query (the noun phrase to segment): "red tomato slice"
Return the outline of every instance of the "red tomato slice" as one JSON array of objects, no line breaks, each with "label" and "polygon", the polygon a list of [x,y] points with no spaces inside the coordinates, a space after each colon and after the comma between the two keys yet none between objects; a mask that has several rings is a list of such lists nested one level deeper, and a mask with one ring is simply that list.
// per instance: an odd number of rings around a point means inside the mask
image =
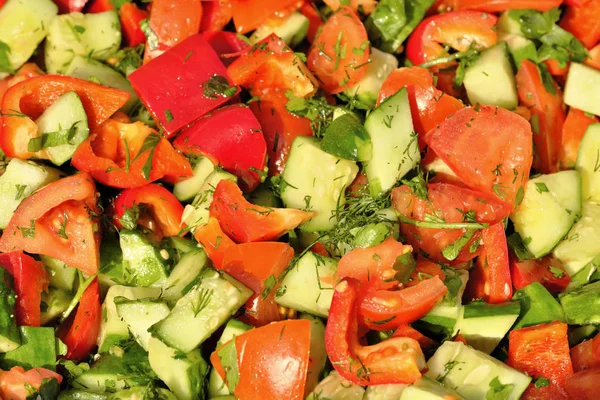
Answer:
[{"label": "red tomato slice", "polygon": [[579,372],[567,378],[565,388],[571,399],[584,400],[596,400],[598,397],[598,383],[600,379],[600,368],[595,368],[593,369]]},{"label": "red tomato slice", "polygon": [[560,26],[567,31],[573,34],[586,48],[590,49],[600,42],[600,21],[597,17],[600,13],[600,1],[592,0],[581,6],[567,6],[560,21]]},{"label": "red tomato slice", "polygon": [[446,276],[439,264],[419,255],[416,261],[416,265],[415,269],[411,275],[410,280],[403,286],[408,287],[414,286],[427,279],[437,276],[439,277],[441,281],[444,281]]},{"label": "red tomato slice", "polygon": [[538,388],[532,383],[524,394],[524,399],[570,399],[565,390],[566,379],[574,374],[570,356],[567,335],[567,325],[557,321],[547,324],[543,324],[511,331],[509,338],[508,364],[513,367],[535,378],[542,376],[551,382],[548,386]]},{"label": "red tomato slice", "polygon": [[284,319],[284,315],[280,314],[280,306],[275,301],[276,290],[272,290],[264,300],[261,294],[253,295],[246,303],[244,309],[244,314],[239,318],[244,322],[257,327],[263,326]]},{"label": "red tomato slice", "polygon": [[563,264],[558,260],[550,255],[539,259],[521,261],[515,256],[511,254],[511,274],[513,282],[513,286],[518,290],[534,282],[540,282],[550,293],[562,293],[570,282],[570,277],[566,272]]},{"label": "red tomato slice", "polygon": [[0,254],[0,266],[4,268],[13,276],[15,293],[17,297],[15,308],[16,319],[19,326],[40,326],[41,314],[40,308],[41,304],[41,293],[48,290],[49,278],[43,264],[20,251],[15,251],[8,253]]},{"label": "red tomato slice", "polygon": [[224,65],[227,66],[235,61],[235,56],[241,55],[246,50],[250,47],[248,43],[241,39],[240,39],[238,35],[232,32],[222,31],[210,31],[208,32],[203,32],[202,37],[207,40],[207,41],[219,56]]},{"label": "red tomato slice", "polygon": [[583,342],[572,348],[570,352],[574,371],[578,372],[589,369],[600,368],[600,333],[594,338]]},{"label": "red tomato slice", "polygon": [[212,1],[203,1],[203,10],[200,31],[203,32],[216,32],[220,31],[229,23],[233,16],[233,5],[231,1],[227,0],[216,0]]},{"label": "red tomato slice", "polygon": [[223,258],[226,252],[231,248],[235,246],[235,244],[222,230],[217,219],[215,218],[210,218],[208,223],[202,227],[198,227],[194,233],[194,237],[201,245],[216,268],[221,269],[223,265]]},{"label": "red tomato slice", "polygon": [[272,17],[277,17],[280,12],[286,13],[290,10],[294,10],[302,6],[303,0],[282,0],[278,1],[266,0],[231,0],[232,4],[233,20],[238,33],[244,34],[255,29]]},{"label": "red tomato slice", "polygon": [[53,0],[59,7],[60,14],[61,13],[81,12],[88,1],[89,0]]},{"label": "red tomato slice", "polygon": [[532,131],[527,121],[514,113],[500,107],[482,106],[461,109],[425,136],[425,142],[453,171],[469,187],[489,194],[507,203],[514,209],[517,205],[518,196],[521,201],[524,188],[528,180],[532,161]]},{"label": "red tomato slice", "polygon": [[25,400],[30,397],[31,386],[34,390],[39,390],[42,384],[45,379],[56,379],[59,384],[63,381],[63,377],[57,373],[44,368],[35,368],[25,371],[21,366],[17,366],[8,371],[4,371],[0,370],[0,398],[7,400]]},{"label": "red tomato slice", "polygon": [[354,12],[358,12],[359,8],[365,15],[371,14],[377,6],[377,0],[352,0],[348,1],[340,0],[324,0],[324,3],[328,6],[333,10],[336,11],[345,4],[349,6]]},{"label": "red tomato slice", "polygon": [[299,10],[304,16],[308,18],[309,22],[308,30],[307,34],[307,38],[310,43],[313,43],[316,37],[319,30],[322,26],[324,22],[321,17],[320,13],[312,1],[306,1]]},{"label": "red tomato slice", "polygon": [[148,17],[148,12],[139,8],[133,3],[128,2],[123,4],[119,10],[119,15],[124,39],[127,46],[134,47],[146,42],[146,37],[140,26],[140,22]]},{"label": "red tomato slice", "polygon": [[584,61],[584,63],[596,69],[600,69],[600,44],[596,45],[596,46],[589,50],[588,58]]},{"label": "red tomato slice", "polygon": [[533,9],[541,11],[547,11],[554,7],[559,7],[563,0],[457,0],[457,4],[455,9],[460,10],[468,9],[489,12],[500,12],[512,9]]},{"label": "red tomato slice", "polygon": [[89,0],[89,5],[86,10],[87,13],[99,13],[107,11],[114,10],[114,5],[113,5],[111,0],[91,0],[90,2]]},{"label": "red tomato slice", "polygon": [[369,58],[369,41],[365,27],[352,9],[348,7],[342,7],[329,18],[314,41],[308,54],[308,64],[310,69],[318,78],[321,83],[321,87],[330,94],[335,94],[353,86],[365,75]]},{"label": "red tomato slice", "polygon": [[589,125],[600,121],[596,116],[584,113],[584,112],[575,108],[571,107],[568,113],[562,129],[562,143],[559,156],[559,162],[561,169],[571,169],[575,167],[577,156],[579,149],[579,145]]}]

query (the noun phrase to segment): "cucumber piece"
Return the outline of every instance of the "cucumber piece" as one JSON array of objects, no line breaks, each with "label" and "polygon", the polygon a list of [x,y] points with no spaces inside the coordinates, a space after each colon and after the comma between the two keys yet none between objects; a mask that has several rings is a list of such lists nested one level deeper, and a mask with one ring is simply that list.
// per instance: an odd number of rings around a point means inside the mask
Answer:
[{"label": "cucumber piece", "polygon": [[148,342],[151,336],[148,330],[151,326],[165,318],[169,314],[170,310],[165,303],[148,299],[138,300],[129,300],[122,297],[118,297],[114,299],[118,315],[127,325],[130,332],[138,343],[144,350],[148,351]]},{"label": "cucumber piece", "polygon": [[556,258],[562,262],[568,274],[573,277],[596,257],[600,252],[600,227],[597,222],[600,221],[600,204],[593,202],[584,202],[582,209],[582,216],[573,226],[564,240],[554,249],[553,254]]},{"label": "cucumber piece", "polygon": [[510,34],[518,35],[519,36],[524,36],[521,29],[521,25],[518,20],[514,18],[509,11],[504,11],[500,16],[497,23],[497,27],[498,31]]},{"label": "cucumber piece", "polygon": [[597,172],[600,168],[600,124],[591,124],[587,129],[580,143],[576,164],[576,170],[581,174],[582,188],[582,200],[600,202],[600,173]]},{"label": "cucumber piece", "polygon": [[597,89],[600,85],[600,71],[583,64],[573,62],[570,66],[565,86],[564,97],[565,104],[592,114],[600,115],[600,93]]},{"label": "cucumber piece", "polygon": [[0,229],[5,229],[17,208],[22,201],[36,190],[60,178],[60,171],[53,168],[41,165],[34,162],[12,158],[8,164],[4,173],[0,178],[0,219]]},{"label": "cucumber piece", "polygon": [[462,307],[460,318],[455,329],[465,337],[467,344],[475,349],[490,355],[511,328],[519,316],[520,310],[520,306],[519,302],[511,302],[499,304],[488,304],[482,301],[476,301]]},{"label": "cucumber piece", "polygon": [[529,180],[525,189],[525,194],[521,205],[517,211],[510,216],[515,226],[515,231],[519,233],[525,245],[534,257],[539,258],[551,252],[569,231],[581,214],[581,180],[578,172],[570,170],[542,176]]},{"label": "cucumber piece", "polygon": [[365,170],[368,179],[371,195],[377,196],[389,191],[404,175],[418,164],[420,160],[420,153],[416,133],[413,126],[407,90],[403,87],[400,91],[388,98],[373,111],[369,115],[365,122],[365,127],[371,138],[372,144],[372,159],[366,163]]},{"label": "cucumber piece", "polygon": [[503,398],[507,400],[518,400],[531,381],[530,377],[494,358],[482,352],[467,346],[460,342],[445,341],[438,349],[427,364],[428,370],[424,375],[429,378],[437,381],[449,388],[454,390],[467,400],[478,400],[485,399],[488,393],[493,393],[492,382],[497,381],[504,385],[511,385],[511,392]]},{"label": "cucumber piece", "polygon": [[279,305],[299,311],[307,312],[315,316],[327,317],[333,296],[333,288],[332,284],[334,275],[337,268],[337,263],[334,259],[321,256],[312,252],[306,252],[303,256],[296,261],[288,270],[279,287],[276,293],[275,300]]},{"label": "cucumber piece", "polygon": [[536,61],[537,57],[537,50],[533,41],[518,35],[510,33],[498,32],[498,42],[505,41],[511,54],[517,68],[519,69],[523,60],[527,60]]},{"label": "cucumber piece", "polygon": [[425,171],[428,172],[432,171],[437,174],[443,174],[453,178],[459,179],[454,172],[441,158],[438,157],[428,164],[424,166]]},{"label": "cucumber piece", "polygon": [[215,169],[214,163],[207,157],[200,156],[195,163],[193,170],[193,176],[175,184],[173,188],[173,193],[178,200],[183,201],[187,201],[192,199],[200,192],[203,185]]},{"label": "cucumber piece", "polygon": [[50,286],[63,290],[69,293],[73,291],[75,282],[77,275],[77,269],[67,266],[63,261],[44,255],[39,255],[49,275]]},{"label": "cucumber piece", "polygon": [[559,299],[564,311],[567,323],[571,325],[581,325],[600,324],[600,281],[588,284],[567,292],[560,294]]},{"label": "cucumber piece", "polygon": [[304,314],[300,314],[299,319],[309,320],[311,323],[310,350],[309,354],[311,362],[308,368],[307,376],[306,380],[305,393],[311,393],[319,381],[321,375],[325,368],[326,364],[328,358],[325,345],[325,325],[322,320],[309,314]]},{"label": "cucumber piece", "polygon": [[215,271],[206,270],[199,283],[194,286],[186,295],[179,300],[166,318],[150,328],[153,337],[157,337],[169,346],[187,353],[195,349],[209,337],[251,297],[253,292],[234,279],[224,274],[220,274]]},{"label": "cucumber piece", "polygon": [[16,295],[13,289],[13,279],[9,272],[1,266],[0,268],[0,353],[11,351],[17,349],[21,344],[21,338],[19,330],[16,323],[15,313]]},{"label": "cucumber piece", "polygon": [[127,114],[135,107],[139,100],[139,98],[126,78],[118,72],[109,66],[103,63],[87,57],[76,55],[65,69],[63,74],[84,80],[92,80],[105,86],[118,89],[126,92],[130,94],[129,101],[120,109]]},{"label": "cucumber piece", "polygon": [[163,291],[161,298],[169,302],[174,302],[180,299],[195,282],[208,265],[208,258],[205,252],[201,249],[194,249],[184,255],[174,268],[168,278],[163,285]]},{"label": "cucumber piece", "polygon": [[297,136],[293,142],[285,168],[281,176],[281,198],[286,207],[301,209],[307,208],[307,202],[310,206],[310,210],[318,214],[302,226],[302,230],[309,232],[331,230],[338,221],[333,212],[345,203],[345,189],[352,183],[358,172],[358,167],[355,162],[338,158],[322,150],[319,142],[315,137]]},{"label": "cucumber piece", "polygon": [[165,383],[178,399],[205,399],[204,379],[208,373],[208,365],[202,356],[199,350],[195,350],[186,354],[182,354],[176,350],[167,346],[161,341],[155,338],[150,338],[148,346],[148,356],[151,367],[158,377]]},{"label": "cucumber piece", "polygon": [[506,44],[502,42],[485,50],[465,71],[464,84],[470,104],[485,104],[494,105],[509,109],[514,109],[518,104],[518,97],[514,73],[508,53]]},{"label": "cucumber piece", "polygon": [[568,330],[568,337],[569,347],[573,347],[578,344],[585,340],[592,339],[598,332],[596,326],[592,325],[587,325],[583,326],[577,327]]},{"label": "cucumber piece", "polygon": [[158,249],[151,244],[142,234],[136,231],[126,230],[124,229],[120,231],[120,246],[122,250],[124,267],[127,271],[130,278],[130,282],[137,286],[152,286],[159,287],[163,285],[167,278],[167,266],[165,260]]},{"label": "cucumber piece", "polygon": [[108,396],[106,400],[137,400],[142,399],[165,400],[179,400],[174,394],[167,390],[162,388],[157,388],[150,386],[139,386],[117,391],[109,396]]},{"label": "cucumber piece", "polygon": [[42,292],[41,297],[41,325],[45,325],[55,320],[63,315],[69,307],[73,296],[71,292],[67,292],[63,290],[50,287],[48,292]]},{"label": "cucumber piece", "polygon": [[67,92],[59,97],[54,104],[47,108],[41,116],[35,121],[41,136],[40,138],[30,139],[28,146],[31,149],[33,145],[36,150],[40,149],[41,158],[46,158],[59,167],[71,158],[79,145],[88,138],[89,132],[87,115],[79,96],[74,92]]},{"label": "cucumber piece", "polygon": [[383,384],[377,385],[367,386],[363,400],[378,400],[382,399],[391,400],[400,400],[403,393],[407,388],[409,386],[405,384]]},{"label": "cucumber piece", "polygon": [[371,158],[372,150],[372,144],[369,135],[360,120],[351,113],[347,113],[334,119],[324,132],[321,144],[321,148],[328,153],[347,160],[356,161],[367,161]]},{"label": "cucumber piece", "polygon": [[298,11],[295,11],[286,18],[280,25],[272,26],[268,23],[259,26],[250,37],[250,41],[254,44],[274,33],[280,38],[289,46],[293,48],[303,42],[307,35],[309,26],[309,22],[308,18]]},{"label": "cucumber piece", "polygon": [[460,400],[465,399],[453,390],[446,387],[438,382],[424,376],[419,380],[405,389],[399,398],[399,400]]},{"label": "cucumber piece", "polygon": [[6,52],[7,60],[7,64],[0,64],[0,80],[20,67],[32,56],[38,45],[48,33],[48,28],[51,22],[58,12],[58,7],[50,0],[8,0],[0,9],[0,42],[8,47]]},{"label": "cucumber piece", "polygon": [[351,382],[344,379],[334,370],[325,378],[319,383],[312,393],[308,396],[306,400],[320,400],[324,399],[333,400],[362,400],[365,394],[365,390],[362,386],[356,385]]},{"label": "cucumber piece", "polygon": [[55,340],[54,328],[50,327],[38,327],[22,326],[19,328],[22,341],[21,346],[13,350],[0,355],[0,367],[4,370],[9,370],[13,367],[20,366],[27,370],[34,368],[45,368],[54,371],[56,367],[56,360],[57,358]]},{"label": "cucumber piece", "polygon": [[[375,107],[379,93],[383,83],[391,72],[398,68],[398,60],[394,55],[379,50],[375,48],[371,47],[371,52],[365,74],[362,79],[358,82],[353,87],[346,89],[343,93],[350,98],[353,98],[370,108]],[[368,52],[368,49],[363,50]],[[355,49],[360,51],[361,49]]]},{"label": "cucumber piece", "polygon": [[249,193],[245,194],[246,199],[252,204],[261,206],[265,207],[278,208],[284,208],[280,198],[275,194],[273,185],[270,180],[260,185],[256,189]]},{"label": "cucumber piece", "polygon": [[58,400],[106,400],[108,397],[108,395],[103,393],[97,393],[89,391],[84,390],[72,389],[65,390],[61,390],[57,399]]},{"label": "cucumber piece", "polygon": [[564,313],[559,303],[545,287],[540,282],[535,282],[519,290],[514,294],[513,299],[519,301],[521,306],[520,315],[513,329],[518,329],[530,326],[557,321],[565,322]]}]

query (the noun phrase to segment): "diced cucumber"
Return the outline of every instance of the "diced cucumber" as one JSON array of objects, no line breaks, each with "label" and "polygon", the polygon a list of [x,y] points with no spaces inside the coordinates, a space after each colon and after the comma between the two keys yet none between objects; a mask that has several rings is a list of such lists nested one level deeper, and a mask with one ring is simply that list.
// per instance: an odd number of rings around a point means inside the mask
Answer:
[{"label": "diced cucumber", "polygon": [[7,65],[0,64],[0,79],[15,71],[31,57],[38,45],[48,33],[48,28],[52,19],[58,14],[58,7],[50,0],[8,0],[0,9],[0,42],[7,47],[5,54],[8,59]]},{"label": "diced cucumber", "polygon": [[193,176],[175,184],[173,188],[173,193],[178,200],[183,201],[187,201],[192,199],[200,192],[203,185],[215,169],[214,163],[207,157],[200,156],[195,163],[193,170]]},{"label": "diced cucumber", "polygon": [[41,134],[41,138],[30,139],[28,146],[29,150],[33,146],[36,150],[39,149],[42,158],[46,158],[56,165],[60,166],[70,159],[79,145],[89,136],[89,132],[87,115],[79,96],[74,92],[67,92],[59,97],[54,104],[47,108],[41,116],[36,121],[38,129]]},{"label": "diced cucumber", "polygon": [[293,48],[301,43],[306,38],[309,25],[309,19],[299,12],[297,11],[290,14],[282,24],[276,26],[272,26],[268,23],[259,26],[249,38],[252,43],[256,43],[274,33],[280,38],[289,46]]},{"label": "diced cucumber", "polygon": [[331,230],[338,221],[333,212],[345,203],[345,189],[352,183],[358,172],[358,167],[355,162],[341,159],[323,151],[318,140],[312,137],[298,136],[293,142],[285,168],[281,176],[281,197],[286,207],[301,209],[307,208],[307,202],[310,206],[310,210],[318,214],[301,227],[307,232]]},{"label": "diced cucumber", "polygon": [[167,346],[161,340],[154,338],[150,338],[148,352],[149,363],[153,370],[158,376],[180,400],[205,399],[204,379],[208,372],[208,367],[199,350],[195,350],[186,354],[182,354],[176,350]]},{"label": "diced cucumber", "polygon": [[168,278],[163,285],[163,291],[161,298],[170,302],[174,302],[180,299],[194,283],[198,278],[201,273],[208,265],[208,258],[205,252],[201,249],[194,249],[184,255],[174,268]]},{"label": "diced cucumber", "polygon": [[92,392],[91,391],[75,389],[68,389],[66,390],[61,390],[57,400],[105,400],[108,398],[108,394]]},{"label": "diced cucumber", "polygon": [[517,400],[526,389],[531,381],[530,377],[494,358],[482,352],[467,346],[460,342],[446,341],[438,349],[427,364],[428,370],[424,375],[429,378],[435,380],[456,391],[467,400],[478,400],[485,399],[488,392],[493,394],[492,381],[498,381],[512,389],[504,399],[509,400]]},{"label": "diced cucumber", "polygon": [[19,330],[16,323],[15,312],[15,306],[17,299],[16,295],[13,289],[13,279],[11,274],[4,268],[0,266],[0,353],[8,352],[17,349],[21,344],[21,339]]},{"label": "diced cucumber", "polygon": [[309,356],[311,361],[308,369],[305,389],[305,393],[310,393],[315,388],[324,369],[327,361],[327,354],[325,344],[325,325],[322,320],[309,314],[301,314],[299,318],[309,320],[311,323],[310,349]]},{"label": "diced cucumber", "polygon": [[207,270],[199,283],[194,286],[186,295],[179,300],[166,318],[153,326],[151,330],[153,336],[158,338],[168,345],[184,352],[190,352],[201,344],[220,326],[240,308],[251,296],[253,292],[234,279],[224,274],[220,274],[214,271]]},{"label": "diced cucumber", "polygon": [[576,170],[581,174],[582,188],[582,200],[600,202],[600,124],[591,124],[587,129],[580,143],[576,164]]},{"label": "diced cucumber", "polygon": [[591,283],[561,294],[559,299],[564,311],[567,323],[575,325],[581,325],[600,324],[600,281]]},{"label": "diced cucumber", "polygon": [[21,201],[30,195],[36,190],[60,178],[60,171],[53,168],[41,165],[34,162],[13,158],[8,164],[4,173],[0,178],[0,229],[5,229]]},{"label": "diced cucumber", "polygon": [[325,378],[319,383],[312,393],[308,396],[306,400],[319,400],[323,399],[334,400],[362,400],[365,394],[365,390],[362,386],[356,385],[351,382],[344,379],[334,370]]},{"label": "diced cucumber", "polygon": [[403,392],[407,389],[408,385],[404,384],[383,384],[377,385],[367,386],[363,400],[377,400],[381,399],[392,400],[400,400]]},{"label": "diced cucumber", "polygon": [[578,172],[571,170],[545,175],[529,180],[525,189],[525,194],[521,206],[510,217],[514,224],[515,231],[519,233],[525,245],[534,257],[539,258],[551,252],[569,231],[581,214],[581,181]]},{"label": "diced cucumber", "polygon": [[170,310],[166,303],[149,299],[137,300],[129,300],[123,297],[118,297],[114,299],[119,317],[126,323],[130,332],[138,343],[144,350],[148,350],[148,342],[151,336],[148,330],[151,326],[165,318],[169,314]]},{"label": "diced cucumber", "polygon": [[128,80],[115,70],[109,66],[103,63],[77,54],[65,69],[63,74],[85,80],[91,80],[106,86],[124,91],[130,94],[129,101],[122,107],[122,111],[129,113],[132,109],[138,103],[139,99]]},{"label": "diced cucumber", "polygon": [[442,174],[458,179],[458,178],[454,172],[441,158],[438,157],[428,164],[424,165],[424,169],[428,172],[432,171],[437,174]]},{"label": "diced cucumber", "polygon": [[[106,400],[138,400],[142,399],[165,400],[181,400],[172,393],[166,389],[153,387],[149,385],[147,386],[139,386],[117,391],[106,398]],[[80,400],[88,400],[86,399],[77,399]]]},{"label": "diced cucumber", "polygon": [[586,325],[584,326],[576,327],[569,329],[568,334],[568,338],[569,346],[572,347],[580,343],[585,340],[593,338],[598,332],[596,326],[592,325]]},{"label": "diced cucumber", "polygon": [[48,292],[42,292],[41,297],[41,320],[40,318],[41,325],[46,325],[60,317],[66,312],[70,305],[73,295],[69,292],[63,290],[50,287]]},{"label": "diced cucumber", "polygon": [[280,198],[275,194],[273,185],[271,181],[268,181],[259,185],[256,189],[249,193],[245,194],[245,198],[252,204],[257,205],[264,207],[278,208],[282,208],[283,206]]},{"label": "diced cucumber", "polygon": [[290,267],[282,281],[276,293],[276,302],[285,307],[323,317],[327,318],[333,295],[333,277],[337,268],[337,262],[333,259],[321,256],[312,252],[306,252],[303,256],[296,261],[294,265]]},{"label": "diced cucumber", "polygon": [[562,262],[568,274],[573,276],[600,254],[600,226],[597,221],[600,221],[600,204],[593,202],[584,202],[582,209],[582,216],[573,226],[564,240],[554,249],[553,254],[556,258]]},{"label": "diced cucumber", "polygon": [[600,71],[583,64],[573,62],[570,66],[565,86],[564,97],[565,104],[592,114],[600,115],[600,91],[597,90],[600,85]]},{"label": "diced cucumber", "polygon": [[462,334],[466,340],[468,345],[482,352],[489,354],[496,348],[500,341],[504,338],[519,316],[520,310],[519,302],[511,302],[499,304],[488,304],[482,301],[476,301],[462,307],[461,315],[457,325],[456,330]]},{"label": "diced cucumber", "polygon": [[365,126],[371,138],[372,144],[372,158],[366,163],[365,170],[368,180],[371,194],[375,196],[381,195],[391,189],[404,175],[418,164],[420,160],[420,153],[416,133],[413,126],[407,89],[403,87],[400,91],[388,98],[373,111],[369,115],[365,122]]},{"label": "diced cucumber", "polygon": [[464,84],[469,100],[471,104],[483,104],[494,105],[509,109],[515,108],[518,104],[518,97],[514,74],[505,43],[502,42],[485,50],[481,54],[465,71]]},{"label": "diced cucumber", "polygon": [[533,41],[518,35],[509,33],[499,32],[498,35],[498,42],[505,41],[516,65],[517,69],[520,68],[521,62],[524,60],[530,60],[535,61],[537,58],[537,50]]},{"label": "diced cucumber", "polygon": [[38,327],[22,326],[19,328],[22,341],[21,346],[13,350],[0,355],[0,367],[4,370],[9,370],[16,366],[20,366],[28,370],[32,368],[46,368],[54,371],[56,367],[56,361],[57,355],[56,350],[54,328],[50,327]]},{"label": "diced cucumber", "polygon": [[504,11],[500,16],[497,23],[497,27],[498,31],[516,35],[523,36],[522,30],[521,29],[521,25],[518,20],[514,18],[509,11]]},{"label": "diced cucumber", "polygon": [[60,260],[44,255],[39,255],[49,275],[50,285],[56,288],[61,289],[67,292],[72,292],[74,288],[75,280],[77,276],[77,269],[68,266]]},{"label": "diced cucumber", "polygon": [[460,400],[464,398],[453,390],[446,387],[438,382],[424,376],[412,385],[408,386],[402,393],[398,400]]},{"label": "diced cucumber", "polygon": [[159,287],[163,285],[167,278],[166,264],[165,260],[158,249],[147,239],[139,232],[124,229],[120,231],[120,244],[123,254],[123,260],[124,266],[130,276],[130,282],[138,286],[152,286]]},{"label": "diced cucumber", "polygon": [[[350,98],[354,98],[363,104],[369,107],[375,107],[379,93],[383,83],[391,72],[398,68],[398,60],[394,55],[379,50],[375,48],[371,47],[371,53],[369,59],[369,63],[366,68],[365,74],[361,80],[352,87],[345,90],[344,94]],[[363,50],[368,52],[368,49]]]},{"label": "diced cucumber", "polygon": [[369,135],[360,120],[351,113],[346,113],[333,120],[324,132],[321,144],[321,148],[328,153],[347,160],[356,161],[367,161],[371,158],[372,152],[372,145]]},{"label": "diced cucumber", "polygon": [[551,322],[556,320],[564,322],[565,319],[563,311],[559,303],[548,291],[540,282],[534,282],[517,291],[512,299],[520,301],[521,309],[519,318],[513,328],[518,329],[530,326]]}]

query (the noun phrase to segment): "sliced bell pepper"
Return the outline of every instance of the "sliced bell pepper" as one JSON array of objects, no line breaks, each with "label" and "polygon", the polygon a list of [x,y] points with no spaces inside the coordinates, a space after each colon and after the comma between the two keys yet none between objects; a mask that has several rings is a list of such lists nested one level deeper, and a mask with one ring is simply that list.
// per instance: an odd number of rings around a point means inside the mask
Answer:
[{"label": "sliced bell pepper", "polygon": [[260,183],[266,173],[266,143],[259,123],[248,107],[240,105],[233,105],[218,110],[203,118],[181,132],[173,143],[175,148],[187,154],[204,154],[213,157],[223,168],[237,176],[240,180],[240,184],[244,190],[251,191]]},{"label": "sliced bell pepper", "polygon": [[92,176],[84,172],[55,181],[40,189],[24,200],[17,209],[0,239],[0,251],[5,252],[21,250],[34,254],[43,254],[60,260],[69,266],[79,269],[89,276],[98,272],[100,236],[98,232],[98,215],[96,189]]},{"label": "sliced bell pepper", "polygon": [[534,282],[540,282],[550,293],[560,293],[564,291],[570,282],[571,278],[566,271],[564,265],[557,259],[550,255],[539,259],[521,261],[515,256],[511,254],[511,275],[514,288],[518,290]]},{"label": "sliced bell pepper", "polygon": [[229,238],[223,231],[220,226],[219,221],[215,218],[210,218],[208,223],[196,229],[194,233],[194,237],[202,246],[212,262],[217,269],[222,269],[223,265],[223,257],[228,250],[236,245],[234,241]]},{"label": "sliced bell pepper", "polygon": [[140,22],[148,17],[148,12],[139,8],[135,3],[125,2],[119,10],[119,16],[125,42],[127,46],[134,47],[146,42],[146,37],[140,26]]},{"label": "sliced bell pepper", "polygon": [[224,65],[228,66],[235,61],[235,58],[245,53],[245,52],[250,46],[245,40],[240,39],[238,35],[232,32],[224,31],[208,31],[201,34],[208,42],[219,56]]},{"label": "sliced bell pepper", "polygon": [[8,253],[0,254],[0,266],[4,268],[13,276],[15,292],[17,296],[17,301],[15,307],[16,318],[18,326],[40,326],[41,320],[41,293],[48,290],[49,281],[49,277],[42,263],[25,254],[21,251],[15,251]]},{"label": "sliced bell pepper", "polygon": [[89,5],[86,10],[87,13],[101,13],[107,11],[114,10],[115,8],[113,3],[112,0],[91,0],[90,2],[89,0]]},{"label": "sliced bell pepper", "polygon": [[81,12],[85,6],[88,0],[53,0],[55,4],[57,4],[59,8],[60,13]]},{"label": "sliced bell pepper", "polygon": [[237,89],[227,77],[227,72],[223,64],[211,46],[202,35],[197,34],[188,38],[166,52],[154,61],[139,68],[128,77],[134,89],[146,107],[165,130],[167,136],[171,136],[177,131],[222,105],[237,93]]},{"label": "sliced bell pepper", "polygon": [[566,7],[559,24],[562,28],[571,33],[588,49],[593,48],[600,40],[600,20],[597,15],[600,15],[600,1],[594,0],[586,3],[580,6],[575,6],[571,5]]},{"label": "sliced bell pepper", "polygon": [[148,185],[136,188],[127,189],[121,192],[117,197],[114,204],[115,213],[113,223],[119,228],[123,227],[124,221],[128,229],[135,229],[137,223],[143,224],[155,234],[159,238],[166,236],[175,236],[181,233],[181,219],[184,208],[174,195],[168,190],[162,186],[155,184],[148,184]]},{"label": "sliced bell pepper", "polygon": [[319,30],[322,26],[324,22],[319,12],[316,7],[312,1],[306,1],[300,8],[300,12],[306,17],[308,18],[309,22],[308,30],[307,34],[307,38],[310,43],[314,42],[314,40]]},{"label": "sliced bell pepper", "polygon": [[589,114],[572,107],[569,110],[562,129],[562,144],[559,155],[559,164],[561,169],[574,169],[579,149],[579,145],[589,125],[596,123],[600,121],[596,116]]},{"label": "sliced bell pepper", "polygon": [[46,379],[56,379],[60,385],[63,379],[62,375],[44,368],[33,368],[27,371],[18,365],[7,371],[0,370],[0,398],[14,400],[24,400],[31,396],[31,387],[36,391],[40,389]]},{"label": "sliced bell pepper", "polygon": [[231,20],[233,16],[233,6],[231,0],[216,0],[212,1],[205,1],[203,4],[203,11],[200,29],[201,32],[217,32],[222,30]]},{"label": "sliced bell pepper", "polygon": [[405,324],[398,327],[394,332],[392,337],[406,337],[414,339],[418,342],[421,348],[425,351],[431,350],[436,348],[437,344],[434,340],[424,335],[409,325]]},{"label": "sliced bell pepper", "polygon": [[24,80],[9,88],[2,99],[3,125],[0,132],[0,145],[6,155],[23,159],[30,158],[35,155],[27,150],[29,140],[41,135],[34,121],[63,94],[73,91],[78,94],[88,117],[88,123],[91,130],[96,128],[126,103],[129,98],[129,94],[123,91],[106,87],[88,81],[66,76],[54,75],[46,75]]},{"label": "sliced bell pepper", "polygon": [[192,169],[188,160],[174,149],[169,141],[141,122],[129,123],[121,122],[116,119],[111,119],[106,122],[78,147],[71,161],[76,168],[89,173],[98,181],[108,186],[123,188],[139,187],[160,179],[173,184],[192,175]]},{"label": "sliced bell pepper", "polygon": [[265,21],[279,12],[298,9],[302,4],[304,0],[282,0],[278,1],[266,0],[231,0],[232,6],[233,20],[238,33],[244,34],[257,28],[265,22]]}]

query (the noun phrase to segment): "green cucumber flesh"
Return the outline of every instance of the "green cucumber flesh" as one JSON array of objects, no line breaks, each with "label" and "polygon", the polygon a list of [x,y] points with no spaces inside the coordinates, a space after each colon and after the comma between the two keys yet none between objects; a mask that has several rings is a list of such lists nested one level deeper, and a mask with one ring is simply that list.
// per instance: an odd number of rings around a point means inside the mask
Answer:
[{"label": "green cucumber flesh", "polygon": [[158,249],[146,238],[140,232],[122,229],[119,235],[120,246],[123,253],[123,262],[130,276],[130,282],[138,286],[153,286],[158,287],[162,286],[167,279],[167,269],[166,260]]},{"label": "green cucumber flesh", "polygon": [[148,342],[151,336],[148,330],[151,326],[165,318],[169,314],[170,310],[166,303],[155,301],[149,299],[135,300],[129,300],[122,297],[118,297],[114,299],[118,315],[127,325],[131,334],[144,350],[148,350]]},{"label": "green cucumber flesh", "polygon": [[207,157],[201,157],[196,162],[193,168],[193,176],[175,184],[173,188],[173,193],[178,200],[183,201],[188,201],[194,198],[200,192],[203,185],[215,169],[214,163]]},{"label": "green cucumber flesh", "polygon": [[564,97],[564,101],[568,106],[576,108],[595,115],[600,115],[600,91],[597,90],[600,85],[600,71],[583,64],[573,62],[570,66],[565,86]]},{"label": "green cucumber flesh", "polygon": [[597,123],[589,125],[580,143],[576,164],[576,170],[580,173],[582,182],[582,200],[600,202],[600,124]]},{"label": "green cucumber flesh", "polygon": [[567,323],[571,325],[596,325],[600,324],[600,281],[588,284],[567,292],[563,293],[558,297],[564,311]]},{"label": "green cucumber flesh", "polygon": [[301,43],[306,37],[308,32],[309,24],[309,19],[298,11],[291,13],[279,26],[273,26],[266,24],[259,26],[249,38],[252,43],[257,43],[273,33],[283,40],[287,45],[293,48]]},{"label": "green cucumber flesh", "polygon": [[399,400],[444,400],[448,399],[459,400],[464,398],[453,390],[448,388],[436,381],[424,376],[419,380],[405,389],[399,398]]},{"label": "green cucumber flesh", "polygon": [[323,399],[334,400],[362,400],[365,394],[365,389],[362,387],[344,379],[334,370],[318,384],[311,394],[305,400],[319,400]]},{"label": "green cucumber flesh", "polygon": [[178,300],[184,295],[190,284],[194,282],[209,264],[207,254],[201,249],[195,249],[183,255],[179,262],[176,265],[163,285],[163,291],[161,298],[173,303]]},{"label": "green cucumber flesh", "polygon": [[40,255],[41,260],[49,274],[50,286],[69,292],[73,291],[75,282],[77,275],[77,269],[68,266],[60,260],[44,255]]}]

